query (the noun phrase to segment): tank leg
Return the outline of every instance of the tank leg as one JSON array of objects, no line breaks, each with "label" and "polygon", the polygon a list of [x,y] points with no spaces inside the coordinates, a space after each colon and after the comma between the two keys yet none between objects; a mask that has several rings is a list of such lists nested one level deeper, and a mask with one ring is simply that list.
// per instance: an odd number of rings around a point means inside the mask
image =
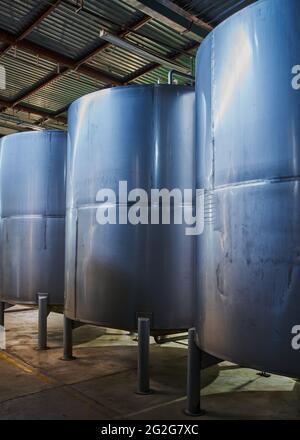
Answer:
[{"label": "tank leg", "polygon": [[5,304],[4,302],[0,302],[0,326],[4,327],[4,316]]},{"label": "tank leg", "polygon": [[76,359],[73,355],[73,348],[72,333],[73,327],[72,325],[73,321],[64,315],[64,320],[63,341],[63,350],[64,348],[63,356],[62,360],[67,361],[75,360]]},{"label": "tank leg", "polygon": [[138,320],[138,375],[137,394],[147,395],[152,393],[150,389],[149,382],[149,356],[150,334],[150,321],[148,318],[144,318],[140,317]]},{"label": "tank leg", "polygon": [[195,329],[193,328],[189,330],[188,339],[188,360],[187,383],[187,406],[185,412],[187,415],[197,417],[204,415],[205,411],[201,409],[200,399],[201,383],[201,372],[202,356],[202,352],[197,345],[195,341],[196,333]]},{"label": "tank leg", "polygon": [[38,297],[38,350],[40,351],[47,350],[47,328],[48,306],[48,294],[40,294],[39,292]]}]

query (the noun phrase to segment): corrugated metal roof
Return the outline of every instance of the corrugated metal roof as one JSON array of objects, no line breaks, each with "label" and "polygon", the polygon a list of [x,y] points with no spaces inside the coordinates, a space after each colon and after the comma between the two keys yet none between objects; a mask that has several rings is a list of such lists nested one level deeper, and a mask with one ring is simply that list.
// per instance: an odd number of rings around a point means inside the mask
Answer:
[{"label": "corrugated metal roof", "polygon": [[121,27],[128,26],[143,15],[118,0],[89,0],[84,2],[84,8],[80,13],[76,13],[76,6],[74,2],[65,0],[56,8],[54,12],[41,23],[29,36],[29,40],[43,45],[43,46],[75,59],[79,58],[99,41],[99,32],[102,27],[112,32],[117,32]]},{"label": "corrugated metal roof", "polygon": [[60,78],[60,79],[53,82],[36,93],[24,101],[28,104],[38,107],[46,108],[54,112],[55,112],[62,108],[66,105],[85,94],[87,94],[103,88],[105,84],[75,72],[70,72]]},{"label": "corrugated metal roof", "polygon": [[55,68],[54,64],[41,58],[27,52],[17,49],[18,50],[11,49],[6,55],[2,56],[0,61],[6,70],[6,90],[1,91],[1,95],[10,99],[19,94],[24,89],[29,87],[34,83],[41,80]]},{"label": "corrugated metal roof", "polygon": [[[143,13],[128,5],[126,0],[84,0],[83,10],[76,13],[79,3],[75,0],[61,0],[53,11],[36,26],[25,38],[27,42],[34,43],[55,53],[75,61],[80,60],[103,43],[99,36],[99,31],[103,28],[114,34],[127,30],[138,22],[143,20],[143,26],[125,36],[128,41],[164,57],[177,55],[176,62],[189,68],[194,61],[190,58],[195,54],[195,50],[185,54],[186,49],[192,47],[195,42],[188,36],[181,34],[156,19],[148,17]],[[68,104],[82,95],[109,86],[103,82],[81,73],[75,72],[60,65],[62,73],[55,80],[48,83],[49,78],[56,77],[58,67],[55,61],[47,61],[42,55],[38,57],[27,48],[18,48],[16,58],[13,49],[1,56],[1,48],[7,47],[7,43],[0,42],[0,62],[5,66],[7,75],[7,89],[0,92],[0,100],[13,102],[17,98],[30,91],[29,96],[20,104],[28,107],[32,106],[39,115],[30,114],[24,111],[18,111],[18,118],[30,124],[36,124],[40,121],[48,127],[61,126],[62,122],[58,122],[50,119],[45,122],[44,111],[54,112],[66,117],[65,109]],[[167,82],[168,69],[149,62],[146,56],[142,57],[122,48],[110,45],[86,61],[85,65],[97,72],[101,71],[116,77],[122,82],[130,78],[132,83],[140,83]],[[0,0],[0,30],[18,36],[36,20],[53,2],[49,0]],[[239,9],[256,0],[173,0],[176,4],[210,24],[215,25]],[[1,128],[1,115],[15,116],[15,112],[10,109],[0,113],[0,135],[10,130],[14,120],[7,122],[2,119],[2,124],[7,126]],[[48,84],[40,86],[46,79]],[[142,71],[143,76],[136,75]],[[32,88],[37,90],[32,93]]]},{"label": "corrugated metal roof", "polygon": [[0,28],[9,31],[14,34],[18,34],[22,32],[24,28],[28,26],[34,18],[38,17],[41,12],[45,6],[49,4],[49,0],[13,0],[15,1],[7,0],[1,0],[0,5]]},{"label": "corrugated metal roof", "polygon": [[111,46],[111,47],[100,53],[93,58],[93,60],[89,61],[88,64],[100,69],[104,70],[120,77],[121,78],[125,76],[131,72],[136,70],[148,63],[146,59],[139,56],[121,48],[115,46]]},{"label": "corrugated metal roof", "polygon": [[[159,67],[154,70],[150,72],[143,75],[132,83],[142,84],[165,83],[167,82],[169,69],[161,67]],[[194,60],[192,56],[196,54],[195,50],[191,52],[190,56],[186,55],[182,56],[177,60],[183,65],[190,69],[191,73],[194,74]],[[181,84],[185,83],[186,81],[179,77],[180,78],[175,78],[176,83]]]}]

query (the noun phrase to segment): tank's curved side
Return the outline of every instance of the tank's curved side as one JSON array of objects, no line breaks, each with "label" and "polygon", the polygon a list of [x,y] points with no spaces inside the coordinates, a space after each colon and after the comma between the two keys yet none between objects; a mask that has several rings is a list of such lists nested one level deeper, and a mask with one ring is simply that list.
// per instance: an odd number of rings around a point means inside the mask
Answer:
[{"label": "tank's curved side", "polygon": [[126,201],[124,205],[118,194],[119,181],[127,181],[128,191],[137,188],[143,189],[150,195],[150,188],[183,189],[195,188],[194,131],[194,91],[191,87],[161,86],[133,86],[112,89],[84,97],[72,105],[69,114],[66,250],[66,282],[65,315],[72,319],[109,327],[132,330],[136,329],[138,316],[150,317],[152,330],[175,330],[188,328],[192,322],[194,282],[194,239],[185,235],[184,225],[149,225],[113,224],[100,225],[97,221],[97,212],[107,210],[107,204],[96,203],[96,193],[105,187],[114,190],[117,197],[114,205],[119,215],[120,208],[130,208]]},{"label": "tank's curved side", "polygon": [[13,304],[37,304],[37,293],[47,293],[49,306],[63,305],[64,295],[65,198],[66,133],[57,131],[44,131],[40,132],[27,132],[4,137],[1,142],[0,171],[1,215],[1,285],[0,300]]},{"label": "tank's curved side", "polygon": [[[300,377],[299,351],[292,348],[292,328],[300,323],[300,179],[300,92],[292,87],[292,67],[300,62],[300,23],[297,17],[299,5],[297,0],[263,0],[243,10],[226,21],[211,34],[197,55],[197,129],[202,132],[198,137],[198,153],[202,159],[198,172],[198,184],[206,189],[206,221],[204,233],[198,242],[197,333],[200,347],[212,355],[260,370]],[[207,63],[212,66],[210,73],[206,74]]]}]

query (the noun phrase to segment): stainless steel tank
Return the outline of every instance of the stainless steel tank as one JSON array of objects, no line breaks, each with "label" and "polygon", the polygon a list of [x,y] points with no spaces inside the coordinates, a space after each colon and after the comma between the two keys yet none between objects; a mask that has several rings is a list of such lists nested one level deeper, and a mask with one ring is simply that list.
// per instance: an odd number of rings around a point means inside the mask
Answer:
[{"label": "stainless steel tank", "polygon": [[292,345],[294,327],[300,324],[300,94],[299,88],[300,40],[299,0],[262,0],[246,8],[225,21],[210,34],[201,46],[197,58],[197,122],[198,186],[206,189],[205,232],[198,241],[197,333],[200,348],[212,355],[260,370],[298,377],[300,376],[300,353]]},{"label": "stainless steel tank", "polygon": [[182,189],[195,189],[194,102],[194,88],[186,86],[151,85],[113,88],[91,94],[77,100],[69,109],[68,168],[67,190],[65,315],[70,319],[118,329],[136,330],[138,317],[148,317],[151,322],[151,332],[186,329],[191,325],[193,311],[195,239],[185,234],[185,225],[149,225],[115,224],[100,225],[97,221],[97,210],[107,209],[107,204],[96,203],[97,192],[105,187],[114,190],[117,196],[115,205],[118,213],[124,205],[118,196],[119,181],[127,181],[128,191],[140,187],[150,195],[151,188]]},{"label": "stainless steel tank", "polygon": [[65,195],[66,133],[58,131],[38,131],[10,135],[1,139],[0,174],[1,226],[1,282],[0,301],[6,301],[12,304],[37,304],[37,293],[48,293],[48,306],[62,305],[64,298],[64,262],[65,218]]}]

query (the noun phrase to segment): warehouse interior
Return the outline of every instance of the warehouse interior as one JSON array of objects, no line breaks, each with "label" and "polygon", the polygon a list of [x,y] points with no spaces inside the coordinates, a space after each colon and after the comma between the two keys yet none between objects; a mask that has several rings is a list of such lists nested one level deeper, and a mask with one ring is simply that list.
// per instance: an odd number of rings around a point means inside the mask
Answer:
[{"label": "warehouse interior", "polygon": [[[6,89],[1,91],[1,135],[6,135],[18,131],[48,128],[65,129],[67,121],[67,109],[71,102],[88,93],[108,87],[132,84],[148,84],[167,81],[167,75],[173,62],[175,70],[179,64],[185,67],[187,72],[191,71],[195,54],[203,38],[217,25],[233,13],[254,2],[250,0],[210,1],[181,1],[171,2],[166,6],[160,2],[152,1],[152,7],[146,6],[149,2],[131,1],[90,0],[29,1],[0,1],[0,10],[1,64],[5,67],[8,80]],[[122,40],[141,47],[145,52],[144,58],[127,49],[102,41],[99,36],[101,29],[108,31]],[[147,51],[155,53],[161,59],[160,63],[148,61]]]},{"label": "warehouse interior", "polygon": [[[38,325],[41,314],[35,306],[12,301],[11,306],[4,311],[5,349],[0,350],[0,420],[257,420],[298,420],[300,416],[300,382],[295,378],[274,374],[209,356],[204,356],[201,377],[201,405],[205,410],[205,414],[193,417],[185,412],[187,394],[188,328],[183,331],[160,335],[150,333],[150,393],[137,393],[138,357],[138,333],[132,329],[122,330],[93,325],[92,320],[69,328],[73,336],[73,351],[63,339],[67,324],[61,309],[52,308],[47,320],[47,340],[41,343]],[[33,131],[39,133],[50,130],[68,131],[68,109],[74,101],[93,92],[137,85],[168,85],[170,71],[175,71],[174,85],[189,86],[196,73],[196,54],[203,41],[219,25],[233,15],[258,2],[251,0],[0,0],[0,65],[4,68],[6,85],[0,89],[0,137]]]}]

